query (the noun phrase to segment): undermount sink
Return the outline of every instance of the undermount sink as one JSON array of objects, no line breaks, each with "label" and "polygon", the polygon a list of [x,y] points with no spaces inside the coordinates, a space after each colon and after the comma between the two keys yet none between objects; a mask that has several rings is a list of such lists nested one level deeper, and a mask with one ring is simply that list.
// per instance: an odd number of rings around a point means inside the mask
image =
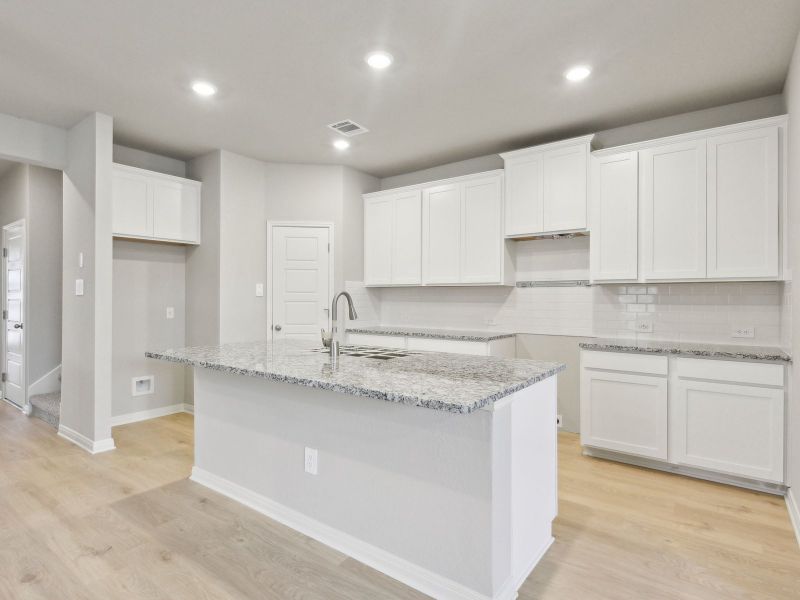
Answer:
[{"label": "undermount sink", "polygon": [[[346,356],[384,360],[386,360],[408,356],[416,353],[401,349],[397,349],[365,346],[352,346],[346,345],[340,347],[340,356]],[[329,348],[322,347],[310,350],[311,352],[324,353],[329,353]]]}]

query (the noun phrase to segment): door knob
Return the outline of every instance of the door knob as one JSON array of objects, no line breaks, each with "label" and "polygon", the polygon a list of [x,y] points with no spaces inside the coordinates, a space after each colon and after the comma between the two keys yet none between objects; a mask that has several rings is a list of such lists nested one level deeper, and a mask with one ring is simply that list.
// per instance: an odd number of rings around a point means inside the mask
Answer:
[{"label": "door knob", "polygon": [[275,331],[281,331],[282,327],[281,325],[277,324],[278,325],[274,325],[273,327]]},{"label": "door knob", "polygon": [[14,329],[21,329],[23,328],[23,324],[21,323],[17,323],[13,325]]}]

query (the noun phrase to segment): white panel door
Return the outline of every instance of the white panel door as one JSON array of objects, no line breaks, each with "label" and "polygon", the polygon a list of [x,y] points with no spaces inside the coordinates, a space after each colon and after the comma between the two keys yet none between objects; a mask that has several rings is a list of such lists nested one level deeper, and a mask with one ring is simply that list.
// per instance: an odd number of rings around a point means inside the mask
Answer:
[{"label": "white panel door", "polygon": [[461,255],[460,278],[462,283],[500,283],[503,276],[503,235],[502,176],[496,176],[466,181],[463,188],[461,220],[462,224],[461,241]]},{"label": "white panel door", "polygon": [[4,352],[3,370],[4,374],[4,397],[20,407],[26,404],[24,310],[25,268],[25,224],[20,222],[3,227],[3,246],[6,250],[3,262],[3,282],[5,291],[3,305],[5,312],[4,342],[3,346]]},{"label": "white panel door", "polygon": [[592,158],[591,201],[590,269],[592,281],[637,280],[638,274],[638,152],[629,152]]},{"label": "white panel door", "polygon": [[698,140],[661,146],[641,151],[639,156],[641,173],[640,207],[642,215],[642,270],[644,278],[657,280],[698,279],[706,277],[706,141]]},{"label": "white panel door", "polygon": [[421,254],[422,250],[422,208],[421,193],[418,189],[409,192],[401,193],[394,197],[394,214],[392,238],[391,271],[391,283],[397,285],[419,285],[422,280],[421,268],[422,262]]},{"label": "white panel door", "polygon": [[646,457],[664,460],[668,459],[668,411],[667,378],[662,376],[654,376],[595,370],[583,368],[581,372],[581,444],[594,447]]},{"label": "white panel door", "polygon": [[394,203],[392,195],[364,199],[364,269],[365,285],[388,285],[392,283],[392,262],[394,227]]},{"label": "white panel door", "polygon": [[113,169],[112,174],[112,230],[114,234],[137,236],[153,236],[153,219],[151,190],[148,178],[141,175],[117,169]]},{"label": "white panel door", "polygon": [[673,460],[679,464],[714,470],[719,472],[777,482],[784,482],[783,454],[784,450],[784,389],[679,379],[674,400],[674,417],[671,424],[674,443]]},{"label": "white panel door", "polygon": [[708,216],[707,231],[708,277],[779,277],[779,139],[777,126],[712,137],[708,139]]},{"label": "white panel door", "polygon": [[153,179],[151,182],[153,203],[153,236],[157,238],[180,241],[199,242],[199,221],[200,215],[199,206],[200,198],[198,189],[175,181]]},{"label": "white panel door", "polygon": [[454,284],[460,282],[461,242],[461,200],[463,184],[452,184],[428,188],[423,191],[423,282],[427,284]]},{"label": "white panel door", "polygon": [[542,153],[533,153],[532,154],[506,159],[505,164],[505,235],[509,236],[541,232],[543,228],[542,183]]},{"label": "white panel door", "polygon": [[330,292],[330,264],[329,229],[325,227],[307,227],[281,226],[272,228],[272,320],[272,336],[275,340],[288,338],[320,341],[320,329],[327,329],[329,320]]},{"label": "white panel door", "polygon": [[587,182],[588,160],[588,144],[578,145],[544,152],[542,156],[542,187],[543,231],[549,232],[587,229]]}]

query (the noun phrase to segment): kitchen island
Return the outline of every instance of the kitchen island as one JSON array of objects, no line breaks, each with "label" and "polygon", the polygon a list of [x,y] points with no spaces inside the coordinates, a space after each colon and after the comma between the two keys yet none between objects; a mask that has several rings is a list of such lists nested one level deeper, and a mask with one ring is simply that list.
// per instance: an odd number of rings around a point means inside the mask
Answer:
[{"label": "kitchen island", "polygon": [[551,523],[557,512],[556,465],[556,376],[565,366],[558,363],[437,353],[351,351],[332,363],[329,355],[303,343],[289,341],[269,343],[243,343],[153,352],[146,356],[194,366],[195,462],[191,479],[253,508],[437,599],[511,599],[552,542]]}]

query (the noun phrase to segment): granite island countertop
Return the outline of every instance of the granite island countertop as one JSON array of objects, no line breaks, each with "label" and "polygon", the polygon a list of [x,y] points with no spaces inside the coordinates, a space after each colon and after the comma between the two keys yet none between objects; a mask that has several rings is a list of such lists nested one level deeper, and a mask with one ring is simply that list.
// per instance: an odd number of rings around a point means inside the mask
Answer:
[{"label": "granite island countertop", "polygon": [[787,353],[777,347],[685,342],[659,341],[653,340],[639,341],[631,339],[602,339],[598,338],[588,342],[583,342],[579,344],[582,349],[590,350],[620,352],[676,355],[701,358],[710,358],[766,362],[789,363],[793,360]]},{"label": "granite island countertop", "polygon": [[473,330],[445,329],[398,326],[381,325],[367,326],[348,325],[346,329],[347,333],[395,336],[402,336],[460,341],[466,341],[487,342],[499,339],[514,337],[515,333]]},{"label": "granite island countertop", "polygon": [[144,353],[147,357],[240,375],[260,378],[455,413],[470,413],[565,370],[564,363],[432,352],[415,352],[406,356],[385,360],[342,355],[334,368],[327,353],[313,351],[317,346],[305,342],[279,341],[241,343],[183,348]]}]

